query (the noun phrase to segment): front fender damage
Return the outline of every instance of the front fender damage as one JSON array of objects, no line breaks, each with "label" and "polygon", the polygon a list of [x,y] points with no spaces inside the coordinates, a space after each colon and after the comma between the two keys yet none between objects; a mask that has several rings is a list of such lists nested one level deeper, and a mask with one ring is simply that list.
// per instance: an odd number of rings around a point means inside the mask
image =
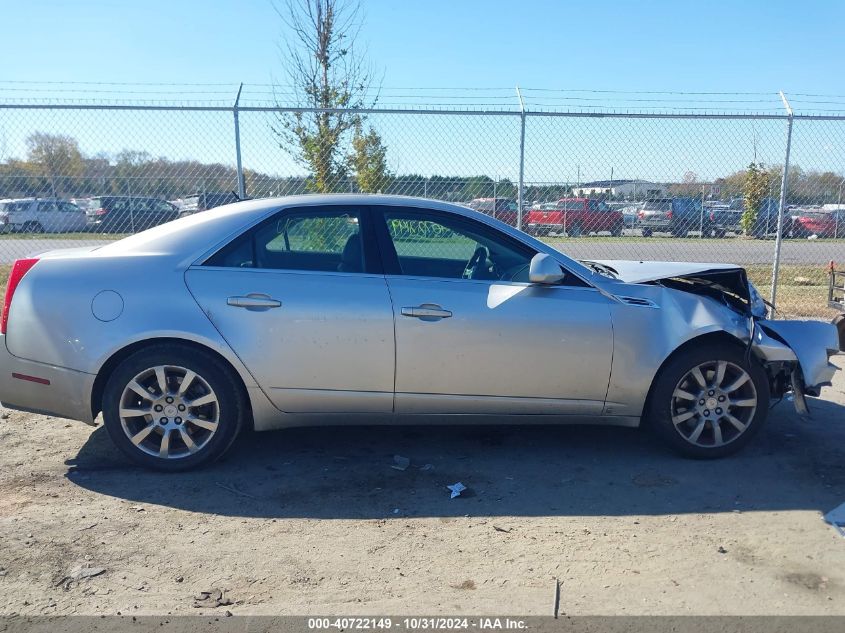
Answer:
[{"label": "front fender damage", "polygon": [[[822,386],[829,386],[837,367],[829,362],[830,357],[839,351],[838,338],[836,328],[829,323],[810,321],[782,320],[774,321],[762,320],[757,322],[759,333],[763,342],[759,344],[755,334],[754,349],[759,351],[764,358],[769,358],[766,354],[774,353],[775,342],[786,348],[794,354],[800,368],[800,377],[804,386],[804,392],[817,397]],[[779,353],[785,353],[781,348]]]}]

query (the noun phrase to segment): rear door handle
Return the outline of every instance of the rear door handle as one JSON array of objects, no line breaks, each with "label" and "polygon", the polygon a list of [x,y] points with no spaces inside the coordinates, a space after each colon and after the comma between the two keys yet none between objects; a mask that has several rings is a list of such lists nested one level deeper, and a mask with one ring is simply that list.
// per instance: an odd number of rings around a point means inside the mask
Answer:
[{"label": "rear door handle", "polygon": [[404,316],[419,318],[426,320],[434,320],[452,317],[452,312],[444,309],[440,306],[435,304],[423,304],[415,307],[405,307],[401,308],[401,314]]},{"label": "rear door handle", "polygon": [[229,306],[251,309],[263,309],[276,308],[282,305],[281,301],[276,300],[265,294],[252,293],[245,296],[236,296],[228,297],[227,302]]}]

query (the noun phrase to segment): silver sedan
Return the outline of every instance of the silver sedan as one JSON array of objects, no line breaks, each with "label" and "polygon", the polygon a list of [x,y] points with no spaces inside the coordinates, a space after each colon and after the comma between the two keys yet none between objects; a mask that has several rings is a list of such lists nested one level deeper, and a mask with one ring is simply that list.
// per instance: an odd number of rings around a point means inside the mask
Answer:
[{"label": "silver sedan", "polygon": [[494,219],[458,205],[393,196],[330,195],[244,201],[172,222],[105,246],[48,252],[15,263],[10,277],[0,330],[0,399],[6,407],[43,412],[92,424],[100,413],[115,445],[138,464],[165,470],[182,470],[220,458],[243,429],[265,430],[298,425],[489,422],[647,424],[676,451],[699,458],[724,456],[744,446],[764,423],[771,400],[791,391],[799,409],[831,379],[835,368],[828,360],[838,349],[836,329],[830,324],[773,320],[741,267],[719,264],[577,261]]}]

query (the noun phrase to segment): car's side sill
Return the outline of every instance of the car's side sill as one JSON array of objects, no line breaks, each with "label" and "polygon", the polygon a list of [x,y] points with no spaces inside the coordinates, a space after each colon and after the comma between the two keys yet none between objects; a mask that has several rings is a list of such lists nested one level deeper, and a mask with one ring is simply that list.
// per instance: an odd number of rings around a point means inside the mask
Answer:
[{"label": "car's side sill", "polygon": [[614,416],[518,414],[506,415],[500,414],[334,414],[284,414],[260,419],[256,418],[255,429],[259,431],[296,427],[315,426],[421,425],[599,425],[629,427],[637,427],[640,423],[640,418],[631,416]]}]

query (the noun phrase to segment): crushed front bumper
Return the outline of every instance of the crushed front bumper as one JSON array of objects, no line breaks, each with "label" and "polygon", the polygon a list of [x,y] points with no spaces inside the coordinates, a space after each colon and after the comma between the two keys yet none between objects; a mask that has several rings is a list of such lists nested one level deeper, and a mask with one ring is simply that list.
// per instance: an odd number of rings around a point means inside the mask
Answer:
[{"label": "crushed front bumper", "polygon": [[839,352],[838,332],[832,324],[812,321],[796,321],[782,320],[776,321],[760,320],[754,330],[754,338],[751,349],[765,362],[776,362],[795,363],[796,367],[790,377],[796,409],[802,414],[808,413],[804,395],[818,396],[822,387],[830,385],[837,368],[829,361],[830,357]]}]

